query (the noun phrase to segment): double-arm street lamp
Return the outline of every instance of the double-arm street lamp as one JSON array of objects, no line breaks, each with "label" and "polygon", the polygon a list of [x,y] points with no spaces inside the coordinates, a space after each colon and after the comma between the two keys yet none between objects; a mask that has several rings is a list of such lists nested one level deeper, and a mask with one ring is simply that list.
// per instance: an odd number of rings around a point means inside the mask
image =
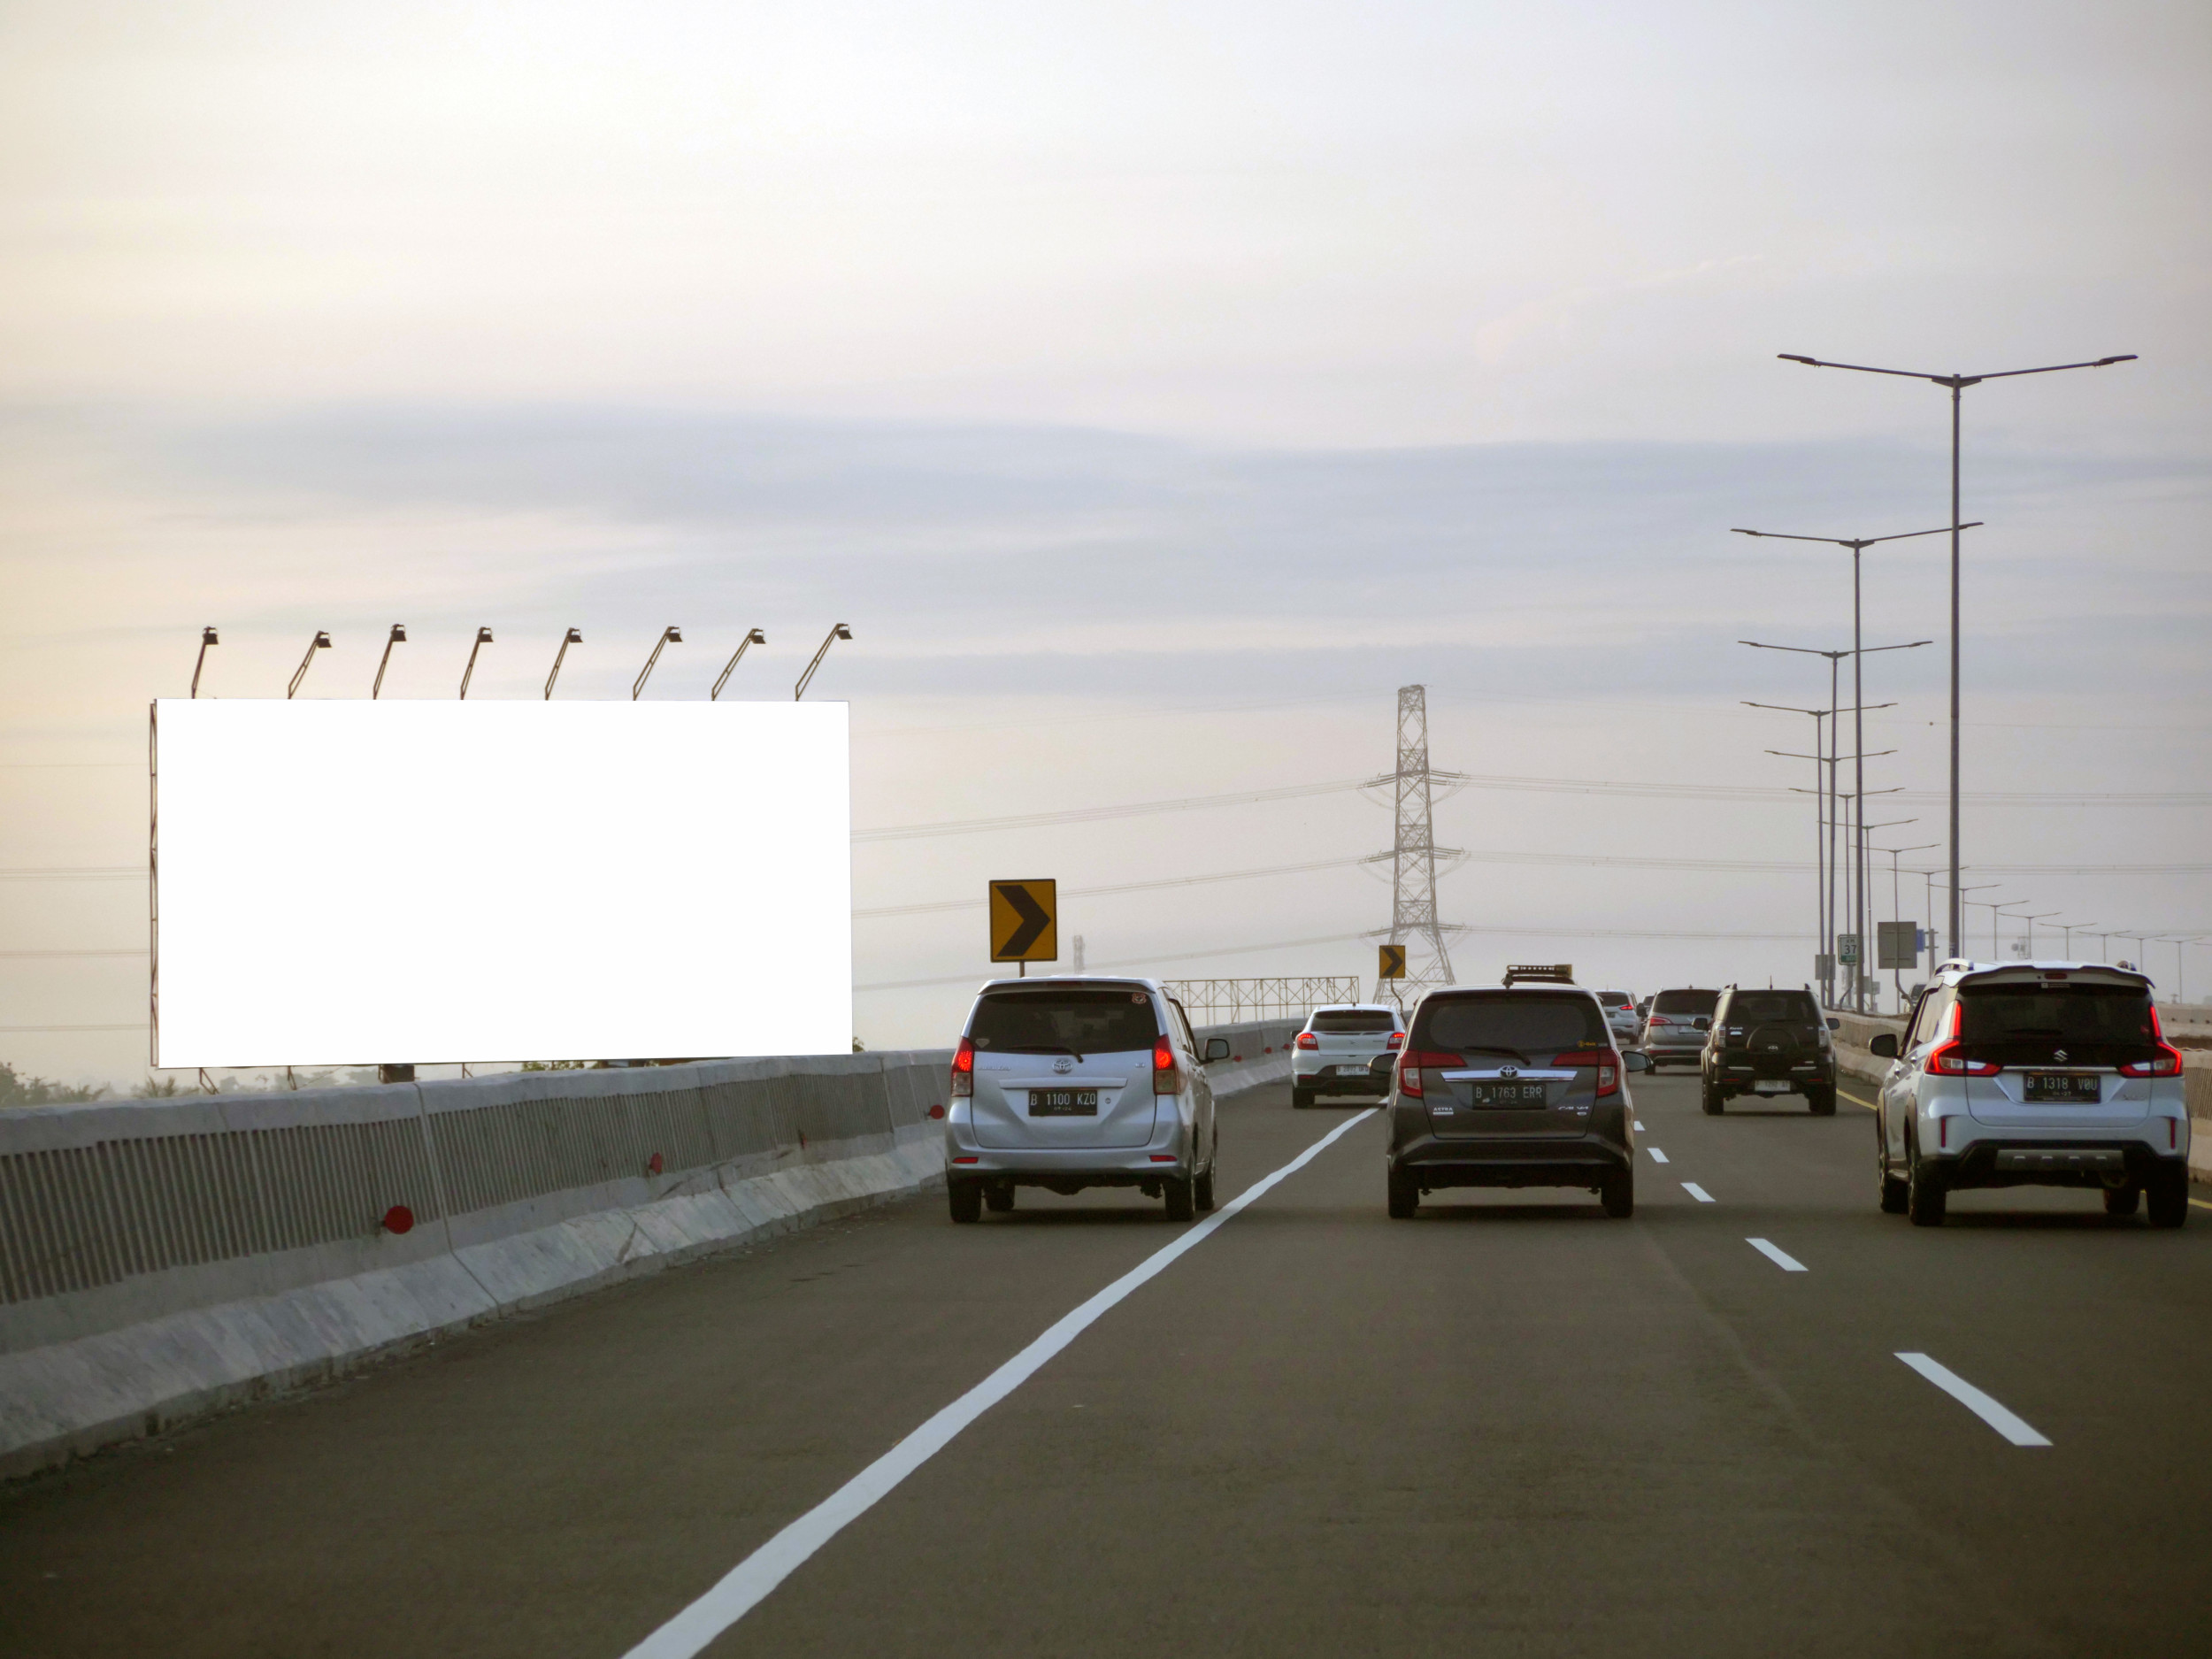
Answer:
[{"label": "double-arm street lamp", "polygon": [[[1954,525],[1935,529],[1869,538],[1836,538],[1738,528],[1733,532],[1761,539],[1778,539],[1811,541],[1847,548],[1852,555],[1855,719],[1855,748],[1859,753],[1856,775],[1858,793],[1863,793],[1863,661],[1862,554],[1866,548],[1886,542],[1979,526]],[[1864,893],[1866,883],[1865,850],[1862,835],[1855,861],[1855,880],[1861,902],[1856,918],[1863,957],[1866,940]]]},{"label": "double-arm street lamp", "polygon": [[[1904,852],[1934,849],[1940,842],[1919,844],[1903,848],[1875,848],[1870,849],[1891,856],[1893,864],[1893,923],[1901,923],[1901,875],[1899,859]],[[1897,971],[1893,969],[1893,983],[1901,1010],[1903,1004],[1901,980]],[[1918,972],[1916,942],[1916,973]]]},{"label": "double-arm street lamp", "polygon": [[1988,380],[2082,368],[2098,368],[2135,359],[2135,354],[2124,354],[2093,360],[1973,375],[1929,373],[1841,363],[1796,354],[1778,354],[1780,359],[1811,366],[1841,369],[1924,380],[1948,388],[1951,394],[1950,671],[1949,843],[1952,899],[1949,917],[1950,954],[1955,957],[1964,952],[1963,914],[1958,885],[1961,873],[1960,830],[1960,690],[1961,501],[1961,416],[1962,389]]}]

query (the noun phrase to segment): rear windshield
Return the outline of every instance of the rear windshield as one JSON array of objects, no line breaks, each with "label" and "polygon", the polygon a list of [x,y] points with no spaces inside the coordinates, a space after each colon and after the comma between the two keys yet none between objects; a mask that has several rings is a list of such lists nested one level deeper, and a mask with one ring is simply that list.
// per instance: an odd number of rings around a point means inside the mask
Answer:
[{"label": "rear windshield", "polygon": [[1587,1046],[1610,1048],[1611,1036],[1594,1000],[1586,995],[1495,994],[1432,1001],[1424,1010],[1411,1047],[1463,1054],[1474,1051],[1501,1051],[1525,1057]]},{"label": "rear windshield", "polygon": [[1717,1005],[1718,995],[1717,990],[1679,989],[1657,994],[1651,1012],[1670,1015],[1710,1016]]},{"label": "rear windshield", "polygon": [[1104,988],[996,993],[982,997],[976,1009],[968,1037],[979,1050],[1017,1053],[1073,1053],[1079,1056],[1150,1050],[1161,1032],[1148,995],[1142,992]]},{"label": "rear windshield", "polygon": [[1769,991],[1737,992],[1730,1004],[1729,1022],[1783,1021],[1793,1023],[1816,1023],[1822,1018],[1810,992]]},{"label": "rear windshield", "polygon": [[1994,984],[1978,987],[1970,981],[1960,987],[1962,1047],[1970,1056],[2009,1064],[2115,1064],[2149,1057],[2154,1051],[2150,996],[2145,987],[2089,983],[2047,987]]},{"label": "rear windshield", "polygon": [[1392,1015],[1386,1010],[1340,1010],[1317,1012],[1312,1018],[1311,1029],[1317,1033],[1332,1033],[1335,1034],[1388,1033],[1395,1029]]},{"label": "rear windshield", "polygon": [[1632,1006],[1632,1000],[1625,992],[1601,991],[1595,994],[1602,1005],[1613,1008],[1627,1008]]}]

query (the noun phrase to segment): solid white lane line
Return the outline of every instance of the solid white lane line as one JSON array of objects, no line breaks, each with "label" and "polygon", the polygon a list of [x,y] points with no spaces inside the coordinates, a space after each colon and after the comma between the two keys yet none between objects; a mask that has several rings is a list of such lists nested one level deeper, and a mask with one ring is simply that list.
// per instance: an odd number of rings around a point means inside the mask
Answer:
[{"label": "solid white lane line", "polygon": [[2016,1447],[2049,1447],[2053,1443],[2006,1407],[1923,1353],[1898,1352],[1894,1356],[1963,1404]]},{"label": "solid white lane line", "polygon": [[626,1659],[691,1659],[755,1607],[809,1558],[1001,1400],[1020,1386],[1102,1315],[1376,1111],[1371,1108],[1346,1120],[1296,1157],[1261,1180],[1073,1310],[965,1394],[947,1406],[826,1499],[765,1542],[694,1602],[629,1651]]},{"label": "solid white lane line", "polygon": [[1700,1185],[1693,1182],[1682,1182],[1681,1187],[1696,1201],[1702,1203],[1717,1202]]},{"label": "solid white lane line", "polygon": [[1747,1242],[1786,1271],[1792,1272],[1803,1272],[1808,1271],[1802,1264],[1765,1239],[1760,1238],[1747,1238]]},{"label": "solid white lane line", "polygon": [[1647,1147],[1647,1149],[1655,1162],[1662,1164],[1667,1164],[1669,1160],[1663,1151],[1655,1147]]}]

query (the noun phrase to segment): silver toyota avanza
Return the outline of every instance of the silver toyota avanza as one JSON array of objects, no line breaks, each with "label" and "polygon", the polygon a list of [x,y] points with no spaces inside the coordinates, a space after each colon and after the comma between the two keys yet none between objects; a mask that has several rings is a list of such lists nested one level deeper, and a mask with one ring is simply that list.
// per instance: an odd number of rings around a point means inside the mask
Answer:
[{"label": "silver toyota avanza", "polygon": [[993,981],[981,987],[962,1034],[952,1063],[946,1139],[950,1212],[954,1222],[975,1223],[984,1209],[1011,1210],[1018,1187],[1031,1185],[1064,1194],[1099,1186],[1128,1187],[1164,1201],[1169,1219],[1184,1221],[1213,1206],[1217,1127],[1205,1064],[1230,1056],[1226,1039],[1212,1038],[1202,1051],[1180,1006],[1155,980],[1072,976]]}]

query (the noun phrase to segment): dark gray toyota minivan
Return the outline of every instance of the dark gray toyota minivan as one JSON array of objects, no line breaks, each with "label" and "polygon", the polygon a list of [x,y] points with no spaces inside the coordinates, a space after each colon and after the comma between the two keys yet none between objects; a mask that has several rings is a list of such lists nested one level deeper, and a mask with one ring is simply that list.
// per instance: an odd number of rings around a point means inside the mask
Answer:
[{"label": "dark gray toyota minivan", "polygon": [[1580,1187],[1600,1194],[1609,1216],[1632,1214],[1634,1141],[1626,1072],[1647,1067],[1642,1053],[1618,1051],[1595,995],[1570,984],[1432,990],[1417,1005],[1395,1071],[1387,1157],[1388,1212],[1394,1218],[1411,1217],[1424,1193],[1462,1187]]}]

